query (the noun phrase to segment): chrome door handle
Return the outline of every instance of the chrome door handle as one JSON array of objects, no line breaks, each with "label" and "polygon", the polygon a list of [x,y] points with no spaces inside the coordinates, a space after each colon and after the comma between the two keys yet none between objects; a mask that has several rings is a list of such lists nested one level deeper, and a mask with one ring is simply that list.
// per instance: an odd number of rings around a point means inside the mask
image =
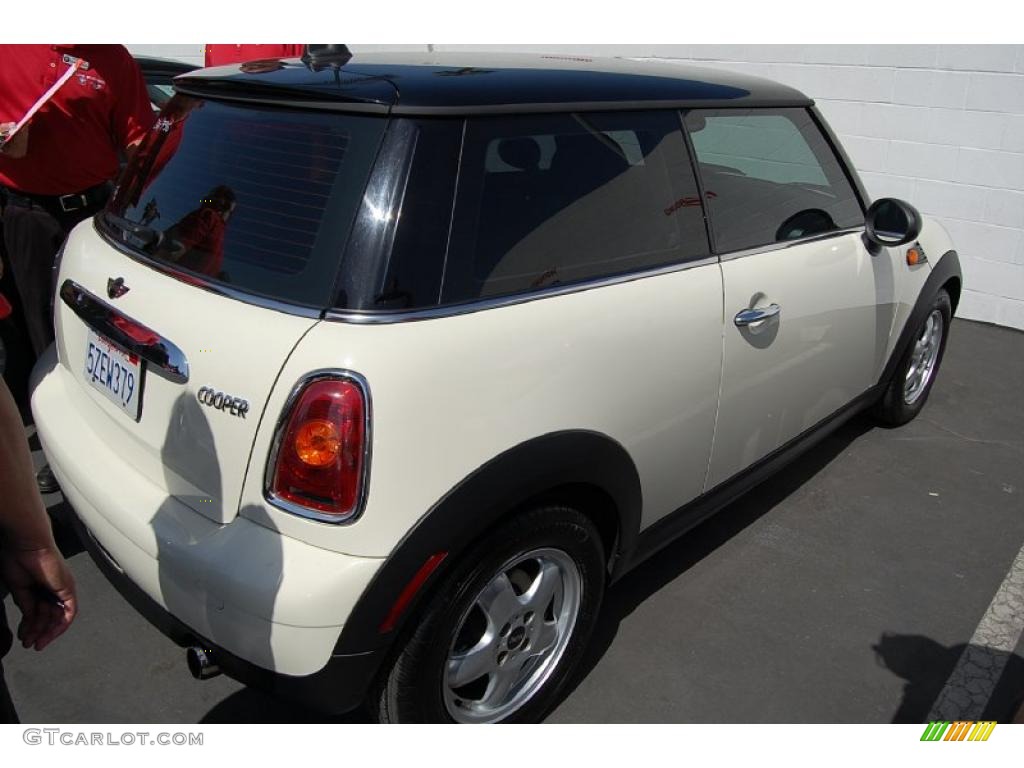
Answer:
[{"label": "chrome door handle", "polygon": [[781,307],[777,304],[773,303],[767,307],[746,309],[738,313],[734,318],[734,322],[737,327],[744,327],[768,319],[778,316],[781,311]]}]

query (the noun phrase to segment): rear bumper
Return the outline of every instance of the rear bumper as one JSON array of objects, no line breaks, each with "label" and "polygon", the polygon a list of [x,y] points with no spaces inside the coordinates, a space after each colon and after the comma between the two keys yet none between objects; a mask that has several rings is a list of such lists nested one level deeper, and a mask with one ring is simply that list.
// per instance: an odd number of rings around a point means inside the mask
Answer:
[{"label": "rear bumper", "polygon": [[[243,680],[280,692],[318,686],[320,675],[352,664],[353,656],[335,657],[334,647],[351,610],[380,566],[381,560],[335,553],[288,537],[239,515],[228,524],[217,524],[186,506],[133,468],[129,462],[108,447],[101,436],[111,415],[98,408],[90,395],[57,360],[53,346],[35,368],[32,385],[32,407],[40,440],[68,501],[93,543],[102,548],[97,559],[122,582],[127,582],[179,628],[167,632],[173,639],[195,638],[220,650],[223,668]],[[351,688],[364,687],[354,674]]]},{"label": "rear bumper", "polygon": [[[167,637],[183,648],[194,645],[213,650],[217,663],[225,674],[247,685],[299,702],[309,708],[332,714],[345,713],[361,705],[380,666],[381,652],[332,655],[324,667],[311,675],[298,677],[276,673],[253,664],[217,645],[188,627],[151,598],[117,567],[77,516],[72,521],[88,553],[102,573],[133,608]],[[183,657],[182,673],[187,674]]]}]

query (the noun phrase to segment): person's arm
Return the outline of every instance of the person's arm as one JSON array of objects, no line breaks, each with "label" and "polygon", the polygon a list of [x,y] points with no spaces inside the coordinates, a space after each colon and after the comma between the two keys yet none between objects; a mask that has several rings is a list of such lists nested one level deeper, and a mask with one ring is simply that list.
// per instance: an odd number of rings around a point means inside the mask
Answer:
[{"label": "person's arm", "polygon": [[155,115],[146,88],[146,84],[138,64],[121,45],[122,69],[113,97],[114,101],[112,120],[112,130],[118,149],[124,151],[129,159],[155,122]]},{"label": "person's arm", "polygon": [[125,160],[126,163],[131,161],[138,148],[141,143],[142,139],[139,139],[134,142],[124,147],[123,151]]},{"label": "person's arm", "polygon": [[[73,578],[55,543],[50,522],[37,488],[25,434],[17,408],[5,382],[0,379],[0,488],[4,489],[0,503],[0,579],[8,588],[23,617],[17,633],[24,647],[41,650],[65,631],[74,619],[77,612],[77,596]],[[46,592],[64,604],[62,608],[46,598]]]}]

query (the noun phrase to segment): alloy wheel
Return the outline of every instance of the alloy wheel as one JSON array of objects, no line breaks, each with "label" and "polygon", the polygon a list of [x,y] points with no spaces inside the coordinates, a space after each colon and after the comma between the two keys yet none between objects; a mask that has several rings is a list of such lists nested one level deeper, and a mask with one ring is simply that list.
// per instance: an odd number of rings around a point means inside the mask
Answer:
[{"label": "alloy wheel", "polygon": [[459,621],[447,656],[443,692],[444,702],[450,716],[457,721],[466,723],[497,722],[515,713],[539,691],[551,676],[563,656],[576,624],[582,598],[582,582],[578,566],[566,552],[551,548],[540,548],[518,555],[506,562],[476,596]]},{"label": "alloy wheel", "polygon": [[941,346],[944,329],[944,320],[940,309],[934,309],[929,315],[919,336],[915,342],[911,355],[911,361],[906,376],[903,393],[905,404],[912,405],[919,399],[926,389],[934,374]]}]

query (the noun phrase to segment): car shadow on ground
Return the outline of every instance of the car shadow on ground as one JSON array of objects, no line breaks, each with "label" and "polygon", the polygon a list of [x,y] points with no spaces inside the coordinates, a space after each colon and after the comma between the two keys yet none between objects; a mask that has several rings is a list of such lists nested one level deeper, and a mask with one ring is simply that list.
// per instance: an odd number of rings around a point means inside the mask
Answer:
[{"label": "car shadow on ground", "polygon": [[362,709],[334,717],[304,707],[299,703],[285,700],[251,687],[246,687],[230,695],[213,707],[199,722],[204,723],[343,723],[371,723],[368,713]]},{"label": "car shadow on ground", "polygon": [[866,415],[858,415],[780,471],[659,552],[607,590],[588,650],[572,683],[563,693],[560,702],[568,697],[596,667],[613,643],[620,625],[638,606],[778,505],[842,453],[856,440],[874,427],[874,422]]},{"label": "car shadow on ground", "polygon": [[55,541],[61,553],[66,560],[86,550],[78,534],[74,529],[70,521],[73,513],[62,498],[57,504],[47,506],[47,510],[51,517]]}]

